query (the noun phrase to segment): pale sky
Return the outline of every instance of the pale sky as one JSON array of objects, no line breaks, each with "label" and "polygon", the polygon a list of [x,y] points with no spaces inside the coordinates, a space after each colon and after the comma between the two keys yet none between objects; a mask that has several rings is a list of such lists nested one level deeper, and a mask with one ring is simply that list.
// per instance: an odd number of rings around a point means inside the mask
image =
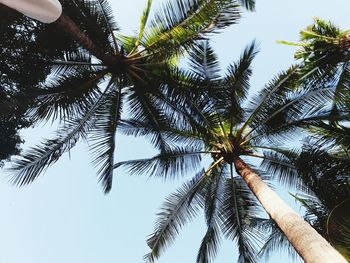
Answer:
[{"label": "pale sky", "polygon": [[[8,184],[8,179],[4,174],[0,182],[0,207],[2,212],[0,219],[0,263],[114,263],[118,262],[129,263],[143,262],[142,256],[150,251],[145,242],[147,234],[151,234],[158,210],[165,197],[192,176],[171,182],[126,175],[122,170],[116,170],[113,188],[109,195],[104,195],[95,175],[95,171],[90,164],[90,156],[84,144],[79,144],[71,153],[71,159],[66,155],[31,185],[20,189]],[[271,0],[257,0],[257,13],[245,14],[239,25],[233,26],[214,38],[214,46],[224,66],[236,59],[246,44],[255,38],[260,44],[260,53],[254,63],[254,75],[252,83],[255,91],[261,87],[279,71],[287,68],[293,61],[294,48],[277,44],[276,40],[296,41],[300,30],[310,24],[315,16],[331,20],[343,28],[350,28],[349,14],[350,4],[349,0],[306,0],[283,1]],[[194,263],[204,230],[204,223],[202,218],[189,224],[181,233],[175,245],[168,249],[160,259],[158,263]],[[132,32],[138,29],[139,18],[146,0],[110,0],[114,9],[116,18],[124,32]],[[155,153],[143,139],[128,138],[119,136],[117,140],[117,158],[121,160],[144,157],[148,157]],[[231,242],[224,242],[216,262],[236,262],[237,256],[235,245]],[[40,138],[50,137],[47,129],[39,128],[25,132],[27,145],[39,143]],[[294,262],[284,254],[276,255],[267,262],[278,263]],[[289,196],[281,190],[283,198]],[[295,207],[294,201],[289,201]]]}]

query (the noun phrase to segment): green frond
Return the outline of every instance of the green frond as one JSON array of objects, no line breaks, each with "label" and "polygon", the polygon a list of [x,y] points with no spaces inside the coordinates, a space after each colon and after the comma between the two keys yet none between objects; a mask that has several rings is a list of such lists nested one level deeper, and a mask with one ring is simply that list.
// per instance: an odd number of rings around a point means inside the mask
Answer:
[{"label": "green frond", "polygon": [[213,262],[213,261],[217,254],[218,247],[220,244],[220,230],[217,224],[209,226],[201,242],[200,249],[199,249],[196,262],[199,263],[206,263]]},{"label": "green frond", "polygon": [[308,31],[314,33],[310,35],[306,33],[300,36],[302,41],[308,40],[312,40],[316,37],[314,36],[318,36],[322,39],[325,37],[329,39],[333,39],[337,37],[341,34],[341,30],[339,28],[329,21],[327,21],[317,17],[314,18],[314,23],[308,27],[306,28],[309,29],[303,32]]},{"label": "green frond", "polygon": [[295,54],[295,58],[302,60],[302,72],[307,73],[307,77],[303,81],[311,85],[315,82],[319,82],[328,83],[338,76],[338,67],[348,60],[348,54],[349,50],[348,45],[349,39],[348,41],[349,30],[342,30],[330,22],[315,17],[313,24],[300,32],[300,49]]},{"label": "green frond", "polygon": [[130,36],[123,34],[119,32],[116,32],[115,35],[116,40],[119,45],[120,47],[121,45],[121,53],[125,52],[125,54],[130,54],[128,53],[132,52],[135,47],[135,42],[136,44],[137,38],[134,36]]},{"label": "green frond", "polygon": [[248,106],[246,111],[247,116],[245,121],[244,128],[251,124],[254,121],[256,121],[256,115],[263,111],[261,109],[267,106],[272,101],[274,96],[282,96],[291,90],[295,90],[295,80],[297,80],[299,76],[298,73],[298,67],[292,67],[288,70],[280,73],[261,90],[258,95],[254,96],[251,100]]},{"label": "green frond", "polygon": [[153,0],[148,0],[145,8],[141,17],[140,22],[140,27],[138,36],[135,42],[135,46],[134,49],[136,49],[139,45],[144,36],[144,33],[148,19],[152,4]]},{"label": "green frond", "polygon": [[[118,128],[119,132],[125,135],[130,136],[136,136],[134,137],[144,136],[148,141],[153,142],[158,133],[158,129],[153,128],[148,122],[141,122],[137,120],[122,120]],[[178,130],[177,128],[173,128],[170,126],[166,128],[162,127],[162,133],[165,138],[169,141],[173,142],[174,145],[185,145],[193,147],[199,148],[203,147],[203,143],[201,138],[196,134],[191,131],[193,130],[182,130],[184,129]]]},{"label": "green frond", "polygon": [[311,130],[310,128],[310,132],[316,136],[322,142],[329,145],[346,149],[350,149],[350,128],[339,124],[335,125],[326,124],[325,122],[315,122],[317,123],[313,123],[313,126]]},{"label": "green frond", "polygon": [[291,46],[303,47],[307,45],[305,43],[293,42],[285,41],[281,40],[277,40],[279,41],[275,41],[279,44],[281,44]]},{"label": "green frond", "polygon": [[301,178],[306,186],[312,191],[313,195],[316,195],[323,205],[329,209],[331,209],[337,205],[340,201],[347,199],[349,194],[348,183],[349,172],[350,167],[349,156],[345,151],[341,151],[338,149],[323,143],[318,143],[317,139],[310,139],[303,143],[303,147],[298,159],[295,160],[295,165],[297,168]]},{"label": "green frond", "polygon": [[270,100],[259,108],[255,113],[254,119],[251,120],[250,126],[253,130],[249,133],[253,136],[258,134],[262,135],[271,140],[280,138],[285,140],[288,139],[288,133],[299,126],[291,124],[297,124],[299,121],[308,117],[320,115],[323,116],[325,110],[327,111],[334,95],[334,89],[327,87],[324,88],[320,87],[315,87],[315,89],[309,90],[303,90],[299,92],[287,92],[283,95],[275,94],[270,94]]},{"label": "green frond", "polygon": [[64,58],[58,59],[59,60],[46,61],[42,62],[49,68],[51,65],[51,68],[50,79],[68,74],[70,74],[78,69],[76,68],[79,67],[79,70],[84,70],[91,71],[94,67],[91,61],[91,55],[87,52],[83,50],[76,50],[78,51],[71,52],[67,52],[64,54]]},{"label": "green frond", "polygon": [[99,6],[101,14],[101,16],[105,21],[105,25],[108,29],[109,33],[109,38],[111,42],[114,46],[114,52],[118,52],[119,50],[116,40],[114,36],[114,31],[118,30],[118,27],[113,15],[113,11],[110,5],[107,0],[97,0],[97,3]]},{"label": "green frond", "polygon": [[210,33],[214,33],[232,24],[236,23],[240,17],[238,9],[239,5],[236,1],[228,0],[191,0],[189,1],[179,0],[165,2],[161,9],[156,12],[154,17],[150,22],[150,30],[145,31],[145,36],[142,42],[143,45],[148,52],[155,53],[159,57],[163,57],[172,56],[176,53],[182,53],[192,46],[195,40],[199,40]]}]

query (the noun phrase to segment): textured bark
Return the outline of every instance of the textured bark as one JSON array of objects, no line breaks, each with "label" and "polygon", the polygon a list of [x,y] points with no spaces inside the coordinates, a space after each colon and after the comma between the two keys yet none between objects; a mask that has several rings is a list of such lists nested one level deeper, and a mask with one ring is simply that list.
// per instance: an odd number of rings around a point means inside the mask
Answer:
[{"label": "textured bark", "polygon": [[235,158],[234,163],[236,170],[242,177],[266,211],[277,224],[296,250],[306,263],[348,263],[325,239],[285,203],[275,192],[271,190],[253,170],[240,158]]},{"label": "textured bark", "polygon": [[113,56],[103,53],[85,33],[79,29],[79,28],[69,17],[64,14],[63,14],[53,23],[55,24],[67,33],[76,41],[82,46],[86,49],[97,58],[101,60],[105,65],[111,66],[116,65],[116,64],[121,62],[119,58],[117,56]]}]

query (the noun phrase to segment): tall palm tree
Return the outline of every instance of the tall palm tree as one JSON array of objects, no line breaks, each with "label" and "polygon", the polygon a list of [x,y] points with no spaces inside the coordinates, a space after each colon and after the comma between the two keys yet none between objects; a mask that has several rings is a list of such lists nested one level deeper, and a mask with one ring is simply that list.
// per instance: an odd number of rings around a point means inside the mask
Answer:
[{"label": "tall palm tree", "polygon": [[[278,146],[277,142],[291,139],[294,130],[311,122],[328,118],[327,104],[333,96],[333,89],[326,87],[309,87],[295,91],[296,80],[300,77],[297,67],[282,73],[273,80],[247,104],[247,94],[249,87],[249,79],[252,73],[251,64],[256,53],[255,44],[248,46],[238,62],[230,65],[225,76],[220,78],[217,57],[206,41],[194,48],[190,55],[191,77],[196,79],[196,88],[183,87],[184,93],[191,89],[191,105],[183,107],[196,117],[186,126],[174,121],[173,126],[168,127],[164,132],[169,138],[173,138],[173,145],[150,159],[134,160],[117,163],[114,168],[125,166],[133,173],[149,173],[153,176],[160,176],[167,178],[200,166],[201,156],[206,155],[213,160],[207,169],[198,173],[195,177],[167,199],[159,215],[155,230],[148,241],[152,251],[147,257],[151,262],[173,241],[180,228],[197,213],[197,209],[204,208],[208,229],[200,247],[197,262],[208,262],[215,254],[217,248],[219,229],[228,237],[237,241],[241,252],[239,262],[255,262],[253,245],[249,239],[251,229],[260,220],[252,219],[251,212],[253,201],[249,201],[245,193],[241,193],[241,181],[243,180],[268,214],[277,224],[296,250],[306,262],[346,262],[319,234],[271,190],[252,167],[242,157],[255,157],[263,160],[263,164],[275,176],[279,175],[280,180],[287,183],[297,179],[290,177],[292,167],[286,162],[285,149]],[[121,129],[127,134],[143,135],[148,128],[147,124],[135,120],[125,121]],[[251,204],[244,207],[244,203]]]},{"label": "tall palm tree", "polygon": [[[126,108],[133,118],[149,122],[158,134],[157,140],[159,148],[167,147],[167,142],[160,132],[160,128],[164,125],[166,108],[175,108],[164,94],[164,89],[171,90],[176,89],[176,80],[171,76],[176,67],[175,61],[198,41],[232,24],[237,23],[240,17],[239,11],[240,3],[251,9],[254,7],[254,1],[214,0],[184,0],[168,1],[155,12],[153,18],[149,18],[152,0],[148,1],[141,20],[139,33],[135,36],[126,36],[119,33],[111,9],[106,0],[84,1],[62,1],[64,13],[55,23],[48,25],[34,34],[35,40],[40,41],[47,40],[47,50],[56,49],[64,51],[58,58],[55,53],[44,61],[46,66],[51,70],[47,80],[26,94],[30,97],[35,94],[35,105],[29,109],[29,117],[35,122],[58,118],[64,124],[58,129],[56,138],[48,140],[24,154],[22,158],[15,161],[13,169],[19,172],[13,177],[13,182],[19,185],[27,184],[31,182],[52,163],[56,162],[63,153],[69,151],[79,140],[88,137],[93,141],[92,146],[96,165],[100,166],[99,173],[105,192],[111,189],[113,169],[116,131],[118,127],[122,110]],[[57,25],[61,26],[65,31],[57,29]]]}]

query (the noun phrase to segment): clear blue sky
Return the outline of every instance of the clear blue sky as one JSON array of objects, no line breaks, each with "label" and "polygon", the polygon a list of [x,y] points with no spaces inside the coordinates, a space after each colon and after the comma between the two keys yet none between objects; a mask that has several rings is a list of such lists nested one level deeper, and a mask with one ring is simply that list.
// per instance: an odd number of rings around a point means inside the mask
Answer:
[{"label": "clear blue sky", "polygon": [[[104,195],[95,175],[95,171],[90,164],[90,158],[85,145],[79,144],[71,153],[71,161],[66,155],[30,186],[19,189],[8,184],[6,175],[1,177],[0,186],[0,263],[105,263],[120,262],[131,263],[142,262],[142,256],[149,251],[145,242],[146,236],[152,232],[156,213],[165,196],[172,192],[186,179],[165,183],[160,180],[149,180],[136,176],[128,176],[121,170],[116,171],[113,189],[109,195]],[[276,40],[298,40],[298,31],[311,23],[314,16],[330,19],[344,28],[350,28],[349,14],[350,4],[347,0],[303,0],[286,1],[268,0],[257,0],[257,12],[253,14],[245,14],[240,24],[234,26],[212,40],[224,66],[236,59],[245,45],[255,38],[259,42],[261,51],[254,64],[253,86],[256,91],[277,72],[288,67],[293,61],[293,48],[276,44]],[[170,248],[158,262],[163,263],[194,262],[199,244],[203,234],[203,220],[199,219],[186,227],[175,245]],[[139,18],[146,0],[110,0],[120,27],[129,33],[137,30]],[[118,160],[151,156],[154,152],[143,139],[126,138],[119,136],[117,142]],[[235,262],[237,257],[235,245],[225,241],[216,262]],[[40,128],[26,131],[27,145],[37,143],[41,138],[49,136],[48,130]],[[293,262],[284,254],[272,257],[268,262]],[[282,192],[283,198],[288,195]]]}]

